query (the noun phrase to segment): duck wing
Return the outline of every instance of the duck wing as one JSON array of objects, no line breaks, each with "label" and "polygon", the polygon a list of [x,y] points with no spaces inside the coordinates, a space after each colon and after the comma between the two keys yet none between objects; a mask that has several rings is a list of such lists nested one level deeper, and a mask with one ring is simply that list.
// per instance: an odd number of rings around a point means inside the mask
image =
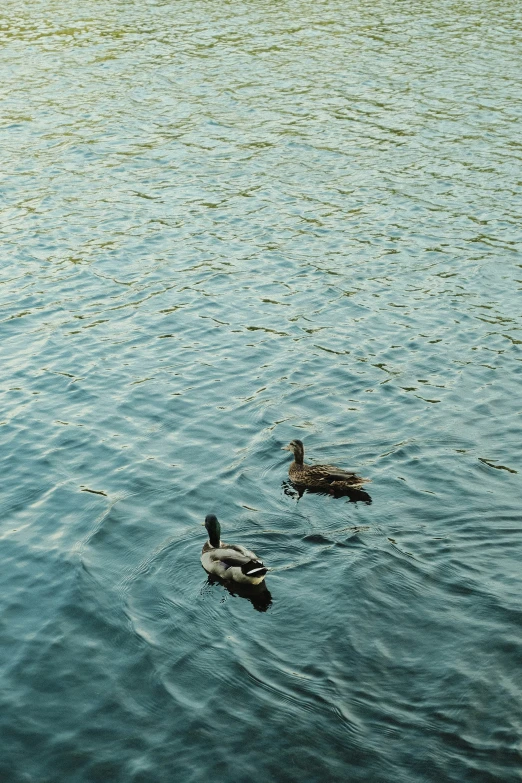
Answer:
[{"label": "duck wing", "polygon": [[240,568],[243,573],[249,576],[258,575],[268,572],[262,561],[257,558],[253,553],[238,545],[231,545],[217,549],[211,553],[211,558],[222,563],[226,569],[234,567]]},{"label": "duck wing", "polygon": [[210,557],[214,560],[218,560],[228,567],[240,567],[249,562],[252,558],[244,554],[234,547],[228,546],[213,550]]},{"label": "duck wing", "polygon": [[255,558],[257,556],[253,552],[247,549],[243,545],[226,544],[222,544],[222,548],[226,549],[247,557],[251,558]]},{"label": "duck wing", "polygon": [[325,465],[319,465],[311,466],[317,476],[322,476],[325,481],[340,481],[344,480],[353,481],[354,479],[361,480],[360,478],[354,470],[345,470],[333,465],[323,464]]}]

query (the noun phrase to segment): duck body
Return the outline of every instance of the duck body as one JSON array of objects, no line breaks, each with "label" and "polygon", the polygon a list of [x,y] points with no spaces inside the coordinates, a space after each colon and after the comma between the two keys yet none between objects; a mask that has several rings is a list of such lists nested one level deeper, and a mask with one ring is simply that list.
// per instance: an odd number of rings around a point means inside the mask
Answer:
[{"label": "duck body", "polygon": [[224,581],[232,581],[239,584],[250,585],[257,585],[264,581],[268,569],[257,557],[255,553],[240,545],[232,545],[224,543],[220,540],[220,525],[215,515],[208,515],[205,520],[205,526],[209,534],[209,539],[202,548],[201,563],[206,572]]},{"label": "duck body", "polygon": [[293,452],[295,458],[289,469],[289,476],[293,484],[301,487],[332,493],[358,487],[370,480],[359,476],[353,471],[348,471],[329,464],[308,465],[304,463],[304,447],[302,441],[295,439],[287,446],[282,448]]}]

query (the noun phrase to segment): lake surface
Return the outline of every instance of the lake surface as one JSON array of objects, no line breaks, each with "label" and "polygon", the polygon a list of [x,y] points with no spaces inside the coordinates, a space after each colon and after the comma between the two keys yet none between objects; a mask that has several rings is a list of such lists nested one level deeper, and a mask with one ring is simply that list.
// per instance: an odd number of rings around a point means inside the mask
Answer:
[{"label": "lake surface", "polygon": [[[6,783],[248,783],[415,783],[520,781],[522,777],[521,303],[522,13],[516,2],[166,2],[5,1],[0,12],[1,307],[1,483],[0,779]],[[250,601],[208,581],[199,561],[206,513],[220,517],[224,540],[248,545],[271,566],[264,602]],[[371,478],[369,502],[306,494],[299,500],[285,485],[290,458],[280,447],[302,438],[310,461],[334,462]]]}]

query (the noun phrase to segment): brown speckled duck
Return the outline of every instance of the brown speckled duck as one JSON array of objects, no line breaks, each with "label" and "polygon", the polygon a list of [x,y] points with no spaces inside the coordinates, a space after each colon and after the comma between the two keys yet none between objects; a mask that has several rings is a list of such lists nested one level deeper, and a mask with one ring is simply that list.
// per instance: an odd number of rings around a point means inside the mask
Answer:
[{"label": "brown speckled duck", "polygon": [[358,487],[371,480],[360,477],[354,471],[347,471],[332,465],[323,464],[317,465],[308,465],[304,463],[304,446],[300,439],[295,439],[282,449],[292,451],[294,455],[294,459],[289,469],[289,477],[294,484],[306,488],[332,493]]}]

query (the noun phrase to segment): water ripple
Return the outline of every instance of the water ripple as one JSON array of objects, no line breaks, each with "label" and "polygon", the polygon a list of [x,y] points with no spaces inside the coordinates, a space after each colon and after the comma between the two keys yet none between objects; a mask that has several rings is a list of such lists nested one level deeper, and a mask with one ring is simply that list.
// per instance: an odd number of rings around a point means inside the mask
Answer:
[{"label": "water ripple", "polygon": [[[0,72],[5,97],[0,132],[3,246],[0,287],[3,370],[0,394],[2,445],[2,732],[6,739],[0,776],[7,781],[164,783],[175,774],[187,783],[207,777],[296,781],[515,781],[520,767],[520,418],[519,414],[521,241],[519,41],[522,21],[517,4],[388,3],[321,4],[114,2],[105,5],[7,0],[0,16]],[[224,538],[252,546],[271,568],[261,602],[209,581],[198,561],[209,511],[222,519]],[[289,463],[280,446],[299,436],[316,461],[352,465],[371,478],[371,502],[284,491]]]}]

